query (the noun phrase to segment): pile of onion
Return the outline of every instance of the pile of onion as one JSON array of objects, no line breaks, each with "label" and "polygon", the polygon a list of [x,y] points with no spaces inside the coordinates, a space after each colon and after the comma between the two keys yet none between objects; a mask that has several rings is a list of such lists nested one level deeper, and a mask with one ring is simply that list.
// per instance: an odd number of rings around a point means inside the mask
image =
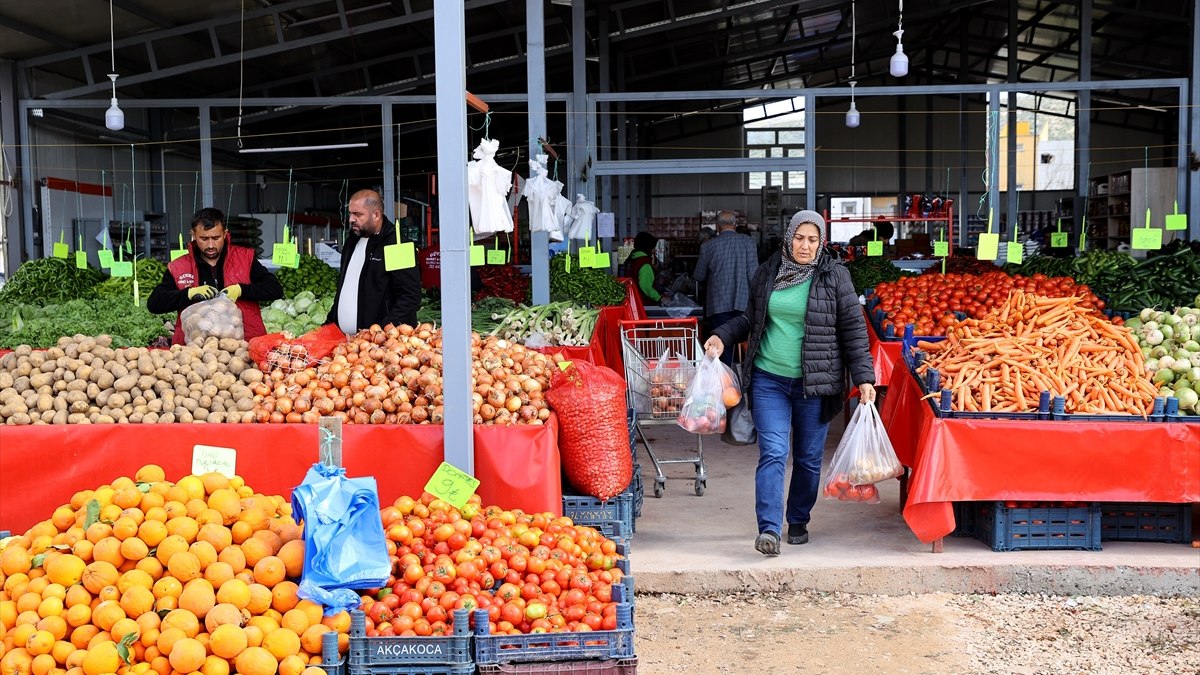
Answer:
[{"label": "pile of onion", "polygon": [[[337,348],[321,363],[288,374],[281,367],[271,371],[265,381],[253,386],[256,423],[315,423],[323,416],[332,416],[352,424],[442,424],[444,419],[442,333],[430,324],[371,327]],[[547,359],[542,355],[491,337],[485,341],[472,334],[474,420],[477,424],[541,424],[550,415],[542,394],[548,385]],[[486,407],[488,400],[498,401],[502,405]]]}]

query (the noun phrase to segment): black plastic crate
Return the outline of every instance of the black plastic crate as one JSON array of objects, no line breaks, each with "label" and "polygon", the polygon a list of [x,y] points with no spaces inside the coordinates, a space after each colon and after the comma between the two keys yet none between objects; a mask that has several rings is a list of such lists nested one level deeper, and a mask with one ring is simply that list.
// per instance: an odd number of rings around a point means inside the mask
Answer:
[{"label": "black plastic crate", "polygon": [[1084,506],[1053,506],[1009,507],[1003,502],[980,502],[975,528],[977,537],[997,551],[1064,549],[1101,550],[1101,518],[1099,505],[1095,503]]},{"label": "black plastic crate", "polygon": [[637,675],[637,657],[627,659],[607,660],[582,660],[542,663],[516,663],[482,664],[478,667],[480,675]]},{"label": "black plastic crate", "polygon": [[976,533],[975,530],[978,506],[977,502],[953,502],[953,512],[955,520],[955,528],[951,533],[951,537],[974,537]]},{"label": "black plastic crate", "polygon": [[352,611],[348,663],[348,675],[469,675],[475,670],[471,646],[470,611],[461,608],[453,613],[453,634],[448,636],[367,637],[365,631],[365,614],[358,610]]},{"label": "black plastic crate", "polygon": [[608,631],[554,632],[518,635],[490,635],[486,610],[478,610],[475,618],[474,649],[476,662],[482,670],[484,665],[503,663],[536,663],[588,660],[615,660],[634,658],[633,606],[624,600],[624,587],[618,584],[613,586],[613,599],[619,603],[617,609],[617,629]]},{"label": "black plastic crate", "polygon": [[1178,543],[1190,543],[1192,539],[1192,505],[1187,503],[1183,504],[1167,503],[1101,503],[1101,539],[1117,541],[1148,541]]}]

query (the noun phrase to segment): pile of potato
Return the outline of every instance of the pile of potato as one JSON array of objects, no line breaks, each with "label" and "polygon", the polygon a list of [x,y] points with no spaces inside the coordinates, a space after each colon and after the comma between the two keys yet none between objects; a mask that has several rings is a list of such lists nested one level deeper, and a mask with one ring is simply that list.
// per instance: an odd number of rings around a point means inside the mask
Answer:
[{"label": "pile of potato", "polygon": [[265,379],[248,355],[247,343],[239,340],[210,338],[200,343],[160,350],[141,348],[112,349],[109,336],[90,337],[79,335],[61,338],[55,347],[40,352],[23,345],[0,359],[0,423],[9,425],[112,423],[253,423],[254,396],[250,386]]}]

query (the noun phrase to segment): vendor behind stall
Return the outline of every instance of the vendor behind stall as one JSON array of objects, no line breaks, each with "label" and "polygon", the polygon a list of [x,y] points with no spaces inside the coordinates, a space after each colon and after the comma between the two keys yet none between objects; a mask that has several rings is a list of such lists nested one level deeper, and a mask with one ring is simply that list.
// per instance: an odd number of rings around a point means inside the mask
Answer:
[{"label": "vendor behind stall", "polygon": [[634,240],[633,252],[629,255],[628,264],[629,276],[634,280],[644,305],[660,305],[664,293],[659,292],[654,286],[655,278],[655,273],[652,254],[658,242],[658,238],[648,232],[638,232]]},{"label": "vendor behind stall", "polygon": [[[224,213],[217,208],[204,208],[196,213],[191,222],[192,239],[187,253],[169,264],[162,280],[147,299],[147,309],[153,313],[160,314],[181,310],[194,303],[212,299],[222,292],[241,309],[246,340],[266,334],[259,307],[259,301],[269,302],[283,297],[283,290],[276,277],[257,260],[254,249],[233,245],[226,230]],[[177,318],[172,343],[184,344],[183,330]]]}]

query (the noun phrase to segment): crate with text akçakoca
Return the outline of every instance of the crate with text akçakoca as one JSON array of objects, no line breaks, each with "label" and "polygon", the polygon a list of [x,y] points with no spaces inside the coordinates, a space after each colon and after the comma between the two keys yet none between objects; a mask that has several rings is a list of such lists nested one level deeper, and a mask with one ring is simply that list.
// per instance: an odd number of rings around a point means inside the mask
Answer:
[{"label": "crate with text ak\u00e7akoca", "polygon": [[[591,496],[563,494],[563,515],[572,519],[575,524],[590,526],[599,530],[609,538],[619,542],[632,538],[635,527],[634,510],[635,494],[628,490],[606,501],[602,501]],[[610,526],[615,523],[619,525],[619,529]]]},{"label": "crate with text ak\u00e7akoca", "polygon": [[406,636],[366,637],[366,618],[363,612],[356,610],[351,613],[351,626],[348,665],[348,675],[471,675],[475,668],[471,646],[470,617],[469,610],[461,609],[454,612],[452,626],[453,634],[445,636]]},{"label": "crate with text ak\u00e7akoca", "polygon": [[1049,506],[1031,502],[1026,506],[1011,506],[999,502],[980,502],[975,525],[975,536],[996,551],[1006,551],[1040,549],[1064,549],[1101,550],[1101,517],[1098,503],[1053,503]]},{"label": "crate with text ak\u00e7akoca", "polygon": [[477,610],[475,618],[475,660],[482,670],[485,664],[512,663],[559,662],[563,661],[629,659],[635,656],[633,617],[633,606],[625,601],[625,588],[617,583],[612,589],[614,601],[618,602],[616,613],[617,628],[611,630],[552,632],[516,635],[502,634],[490,635],[488,617],[485,610]]},{"label": "crate with text ak\u00e7akoca", "polygon": [[1192,503],[1101,503],[1101,539],[1120,541],[1149,541],[1175,543],[1190,543],[1192,539]]}]

